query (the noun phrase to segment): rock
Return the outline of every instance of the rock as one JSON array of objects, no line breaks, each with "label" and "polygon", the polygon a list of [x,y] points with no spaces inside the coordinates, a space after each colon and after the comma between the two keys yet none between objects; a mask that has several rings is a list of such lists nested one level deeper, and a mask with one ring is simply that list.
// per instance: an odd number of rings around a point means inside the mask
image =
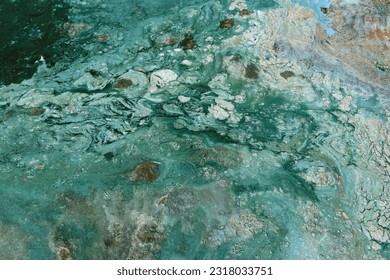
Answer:
[{"label": "rock", "polygon": [[122,91],[127,92],[131,95],[134,96],[141,92],[143,92],[149,82],[147,77],[144,73],[130,69],[130,70],[121,75],[117,78],[116,79],[114,83],[114,87]]},{"label": "rock", "polygon": [[158,178],[158,174],[159,164],[153,161],[147,161],[137,166],[132,170],[127,173],[128,179],[133,182],[145,182],[150,183],[154,181]]},{"label": "rock", "polygon": [[108,34],[99,34],[101,35],[97,35],[96,40],[101,43],[106,43],[110,41],[111,40],[111,36]]},{"label": "rock", "polygon": [[235,20],[233,19],[227,19],[222,21],[221,20],[219,27],[223,29],[228,29],[233,27],[235,23]]},{"label": "rock", "polygon": [[126,89],[133,85],[133,83],[131,79],[121,78],[116,81],[116,87],[119,89]]},{"label": "rock", "polygon": [[280,75],[282,77],[285,79],[288,79],[295,76],[295,73],[291,71],[283,71],[285,72],[281,72]]},{"label": "rock", "polygon": [[249,79],[258,79],[259,77],[259,70],[257,66],[253,63],[250,63],[246,66],[245,71],[245,77]]},{"label": "rock", "polygon": [[221,106],[217,105],[211,105],[209,109],[209,113],[215,118],[219,120],[225,120],[229,118],[229,113],[224,109]]},{"label": "rock", "polygon": [[246,9],[244,9],[240,11],[239,14],[241,17],[246,16],[248,16],[252,14],[252,12]]},{"label": "rock", "polygon": [[180,43],[180,46],[185,50],[187,50],[195,48],[197,45],[196,41],[195,41],[191,35],[187,35]]},{"label": "rock", "polygon": [[178,95],[178,99],[181,103],[185,103],[191,100],[191,98],[189,97],[180,95],[179,97]]},{"label": "rock", "polygon": [[192,64],[192,62],[188,60],[183,60],[181,64],[187,66],[191,66]]},{"label": "rock", "polygon": [[178,76],[174,71],[167,69],[162,69],[164,70],[159,70],[152,73],[150,77],[149,93],[150,92],[152,93],[157,91],[158,89],[163,87],[170,82],[175,81],[178,77]]}]

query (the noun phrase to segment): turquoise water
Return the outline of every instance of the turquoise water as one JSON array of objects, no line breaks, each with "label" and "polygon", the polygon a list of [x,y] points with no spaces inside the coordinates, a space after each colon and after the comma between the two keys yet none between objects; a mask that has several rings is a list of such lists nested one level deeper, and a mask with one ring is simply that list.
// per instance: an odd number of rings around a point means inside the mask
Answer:
[{"label": "turquoise water", "polygon": [[[381,241],[383,246],[377,253],[370,250],[372,240],[362,230],[358,215],[361,199],[357,191],[361,185],[372,187],[374,193],[386,184],[367,163],[371,161],[356,120],[376,120],[380,123],[387,121],[383,107],[376,97],[355,96],[349,108],[340,107],[341,100],[349,95],[350,87],[344,80],[338,84],[314,82],[314,70],[298,70],[285,66],[277,68],[262,66],[272,55],[247,42],[237,46],[228,41],[234,36],[244,36],[259,20],[261,28],[267,28],[267,22],[262,20],[267,12],[282,7],[274,1],[247,1],[249,11],[260,13],[239,16],[237,10],[229,10],[230,1],[118,1],[87,3],[82,6],[71,0],[68,21],[73,23],[71,41],[87,53],[80,59],[72,55],[52,66],[43,56],[33,79],[2,87],[0,94],[0,247],[0,259],[324,259],[388,258],[388,243]],[[221,21],[235,18],[233,27],[223,29]],[[379,137],[366,145],[385,145],[384,140]],[[271,85],[269,74],[279,80],[280,88]],[[283,88],[288,81],[295,81],[301,89],[297,92],[296,84]]]}]

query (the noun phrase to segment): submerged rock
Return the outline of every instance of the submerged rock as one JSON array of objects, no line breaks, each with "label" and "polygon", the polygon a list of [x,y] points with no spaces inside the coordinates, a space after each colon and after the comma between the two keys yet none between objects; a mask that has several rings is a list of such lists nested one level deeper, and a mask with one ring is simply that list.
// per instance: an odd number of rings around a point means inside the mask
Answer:
[{"label": "submerged rock", "polygon": [[250,63],[246,66],[245,71],[245,77],[249,79],[258,79],[259,77],[259,70],[257,66],[253,63]]},{"label": "submerged rock", "polygon": [[159,163],[152,161],[147,161],[138,165],[132,170],[126,173],[130,181],[135,182],[145,182],[150,183],[154,181],[158,178],[159,172]]},{"label": "submerged rock", "polygon": [[219,27],[223,29],[229,29],[233,27],[235,23],[235,20],[233,19],[227,19],[222,21],[221,20]]},{"label": "submerged rock", "polygon": [[189,50],[194,49],[197,45],[196,41],[195,41],[191,35],[186,35],[184,39],[180,42],[180,46],[182,46],[184,50]]}]

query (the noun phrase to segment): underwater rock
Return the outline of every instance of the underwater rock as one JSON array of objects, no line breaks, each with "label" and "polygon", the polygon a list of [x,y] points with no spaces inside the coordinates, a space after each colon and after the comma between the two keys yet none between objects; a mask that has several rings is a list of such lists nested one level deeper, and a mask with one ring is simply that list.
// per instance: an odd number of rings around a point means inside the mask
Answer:
[{"label": "underwater rock", "polygon": [[195,41],[191,35],[186,35],[184,39],[180,42],[180,46],[184,49],[182,50],[189,50],[194,49],[197,45],[196,41]]},{"label": "underwater rock", "polygon": [[111,36],[108,34],[100,34],[99,36],[98,34],[96,38],[98,42],[102,43],[106,43],[110,41],[111,40]]},{"label": "underwater rock", "polygon": [[285,71],[279,74],[285,79],[287,79],[295,76],[295,73],[291,71]]},{"label": "underwater rock", "polygon": [[115,87],[117,87],[119,89],[126,89],[132,86],[133,85],[133,81],[131,79],[127,79],[122,77],[116,81]]},{"label": "underwater rock", "polygon": [[221,20],[219,27],[223,29],[229,29],[233,27],[235,23],[235,20],[233,19],[227,19],[222,21]]},{"label": "underwater rock", "polygon": [[130,69],[118,77],[114,80],[114,87],[128,94],[129,96],[136,97],[145,90],[149,83],[148,77],[142,72]]},{"label": "underwater rock", "polygon": [[250,63],[246,66],[245,71],[245,77],[249,79],[258,79],[259,77],[259,70],[257,66],[253,63]]},{"label": "underwater rock", "polygon": [[152,161],[147,161],[138,165],[132,170],[128,172],[127,173],[128,179],[133,182],[145,182],[150,183],[154,181],[158,178],[159,172],[159,163]]},{"label": "underwater rock", "polygon": [[105,158],[105,159],[110,160],[112,160],[114,157],[114,153],[112,152],[108,152],[103,155]]},{"label": "underwater rock", "polygon": [[252,14],[252,12],[246,9],[242,9],[244,10],[240,10],[239,15],[239,16],[243,17],[244,16],[248,16]]},{"label": "underwater rock", "polygon": [[34,107],[32,108],[30,108],[29,113],[30,114],[33,116],[39,116],[43,114],[46,110],[44,108]]}]

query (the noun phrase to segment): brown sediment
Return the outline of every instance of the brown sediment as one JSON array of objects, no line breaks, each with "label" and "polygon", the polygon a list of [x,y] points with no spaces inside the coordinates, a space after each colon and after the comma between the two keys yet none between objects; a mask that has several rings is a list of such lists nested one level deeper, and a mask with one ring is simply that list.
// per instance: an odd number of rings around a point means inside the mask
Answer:
[{"label": "brown sediment", "polygon": [[195,48],[197,46],[196,41],[191,37],[193,36],[188,35],[180,42],[180,46],[183,47],[184,50],[187,50]]},{"label": "brown sediment", "polygon": [[111,39],[110,35],[106,34],[101,34],[97,36],[97,41],[102,42],[100,43],[105,43],[111,40]]},{"label": "brown sediment", "polygon": [[124,79],[119,79],[116,83],[115,87],[119,89],[126,89],[132,86],[133,84],[132,80],[123,78]]},{"label": "brown sediment", "polygon": [[34,108],[30,108],[29,113],[29,114],[33,116],[37,116],[42,115],[45,111],[45,109],[36,107],[32,107]]},{"label": "brown sediment", "polygon": [[373,29],[375,30],[371,30],[367,36],[368,36],[368,38],[372,40],[377,38],[382,41],[383,41],[387,38],[384,37],[386,37],[390,38],[390,30],[386,29],[382,30],[383,29]]},{"label": "brown sediment", "polygon": [[173,45],[177,43],[177,38],[173,37],[171,37],[167,38],[165,41],[164,39],[164,44],[167,45]]},{"label": "brown sediment", "polygon": [[220,28],[227,29],[232,28],[234,26],[235,22],[235,20],[233,19],[227,19],[220,22]]},{"label": "brown sediment", "polygon": [[153,161],[147,161],[143,163],[142,163],[137,166],[132,170],[128,172],[127,173],[128,179],[133,182],[138,182],[142,181],[150,183],[156,180],[158,177],[159,172],[158,171],[159,164]]},{"label": "brown sediment", "polygon": [[239,15],[242,16],[249,16],[252,12],[246,9],[242,9],[244,10],[239,11]]}]

